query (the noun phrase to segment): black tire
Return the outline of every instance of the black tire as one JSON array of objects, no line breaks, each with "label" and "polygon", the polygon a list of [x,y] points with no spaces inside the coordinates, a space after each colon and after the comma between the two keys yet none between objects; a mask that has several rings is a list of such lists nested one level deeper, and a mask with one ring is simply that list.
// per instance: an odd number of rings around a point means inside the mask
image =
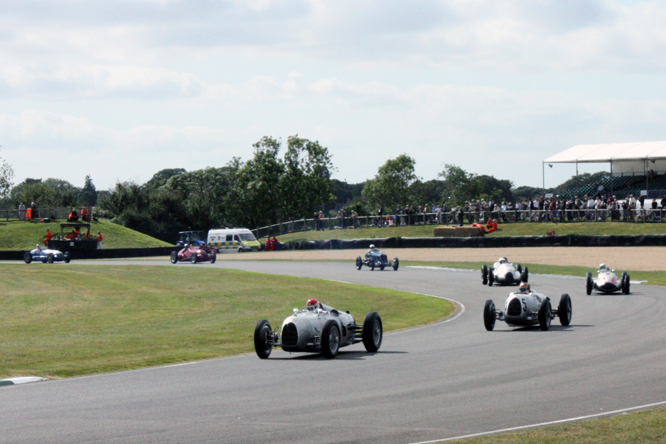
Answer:
[{"label": "black tire", "polygon": [[379,267],[381,272],[382,271],[383,271],[385,267],[385,265],[382,261],[382,263],[380,263]]},{"label": "black tire", "polygon": [[330,318],[325,324],[322,332],[321,345],[323,354],[325,358],[330,359],[334,358],[338,354],[340,343],[340,330],[336,321]]},{"label": "black tire", "polygon": [[371,259],[370,262],[370,267],[371,271],[374,271],[375,265],[374,259]]},{"label": "black tire", "polygon": [[255,327],[254,340],[255,350],[259,358],[266,359],[270,356],[272,349],[272,342],[271,338],[272,334],[272,329],[268,320],[263,319],[258,321]]},{"label": "black tire", "polygon": [[178,255],[176,251],[172,251],[171,253],[170,260],[172,264],[176,264],[178,261]]},{"label": "black tire", "polygon": [[363,262],[361,257],[359,255],[356,259],[356,266],[357,270],[361,270],[362,266],[363,266]]},{"label": "black tire", "polygon": [[396,271],[397,271],[399,267],[399,260],[397,257],[393,259],[392,266],[395,272]]},{"label": "black tire", "polygon": [[25,252],[23,257],[26,264],[30,264],[32,261],[32,256],[30,252]]},{"label": "black tire", "polygon": [[528,283],[529,276],[529,272],[528,267],[525,267],[522,272],[521,275],[521,281],[525,283]]},{"label": "black tire", "polygon": [[591,295],[593,288],[594,283],[593,282],[592,274],[591,272],[587,272],[586,277],[586,293],[587,295]]},{"label": "black tire", "polygon": [[546,331],[550,328],[551,320],[552,307],[551,306],[550,300],[548,297],[542,304],[538,312],[538,316],[539,324],[541,330]]},{"label": "black tire", "polygon": [[625,295],[630,293],[630,275],[624,271],[623,276],[623,280],[622,291]]},{"label": "black tire", "polygon": [[487,285],[488,283],[488,269],[487,265],[482,265],[481,269],[482,277],[482,285]]},{"label": "black tire", "polygon": [[69,263],[71,261],[71,257],[69,252],[65,252],[63,255],[63,260],[65,263]]},{"label": "black tire", "polygon": [[495,279],[494,274],[494,269],[492,268],[489,269],[488,278],[488,286],[492,286],[494,282]]},{"label": "black tire", "polygon": [[487,300],[485,304],[483,318],[484,316],[484,324],[487,331],[492,331],[494,328],[496,320],[495,311],[495,306],[493,300]]},{"label": "black tire", "polygon": [[367,351],[371,353],[377,352],[381,345],[383,337],[383,325],[380,316],[375,312],[371,312],[366,315],[363,326],[362,337],[363,343]]},{"label": "black tire", "polygon": [[198,261],[197,255],[196,254],[192,254],[190,259],[192,264],[196,264]]},{"label": "black tire", "polygon": [[52,253],[49,253],[47,257],[47,262],[49,263],[53,263],[54,261],[54,257]]},{"label": "black tire", "polygon": [[562,294],[559,304],[558,309],[558,315],[560,322],[562,326],[569,326],[571,322],[572,316],[572,304],[570,296],[567,294]]},{"label": "black tire", "polygon": [[520,264],[518,264],[516,268],[518,272],[522,274],[522,265]]},{"label": "black tire", "polygon": [[215,253],[211,253],[210,258],[210,263],[213,264],[216,262],[216,255]]}]

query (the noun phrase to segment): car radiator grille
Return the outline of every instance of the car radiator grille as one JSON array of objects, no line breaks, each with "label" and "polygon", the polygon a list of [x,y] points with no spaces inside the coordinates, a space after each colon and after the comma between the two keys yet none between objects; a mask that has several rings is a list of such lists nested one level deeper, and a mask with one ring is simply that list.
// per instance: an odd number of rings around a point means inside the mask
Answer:
[{"label": "car radiator grille", "polygon": [[507,315],[512,316],[519,316],[521,313],[521,303],[519,299],[512,299],[509,303],[509,305],[507,311]]},{"label": "car radiator grille", "polygon": [[293,346],[297,345],[298,341],[298,332],[296,327],[294,323],[289,323],[284,326],[282,333],[282,341],[283,345],[289,346]]}]

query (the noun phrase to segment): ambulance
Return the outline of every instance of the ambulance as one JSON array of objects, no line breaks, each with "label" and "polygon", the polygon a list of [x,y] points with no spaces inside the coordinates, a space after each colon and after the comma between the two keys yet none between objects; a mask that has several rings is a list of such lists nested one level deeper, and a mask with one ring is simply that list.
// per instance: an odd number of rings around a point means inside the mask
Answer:
[{"label": "ambulance", "polygon": [[226,228],[222,229],[213,229],[208,232],[207,244],[211,247],[216,249],[220,253],[240,253],[260,250],[260,244],[252,232],[246,228]]}]

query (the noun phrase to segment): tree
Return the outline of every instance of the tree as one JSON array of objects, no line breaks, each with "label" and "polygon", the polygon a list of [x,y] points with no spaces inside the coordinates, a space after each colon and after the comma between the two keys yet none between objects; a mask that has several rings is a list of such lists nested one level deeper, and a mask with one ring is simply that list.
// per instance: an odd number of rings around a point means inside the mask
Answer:
[{"label": "tree", "polygon": [[455,165],[445,164],[444,169],[438,176],[442,178],[444,182],[444,190],[442,196],[443,200],[450,202],[450,206],[459,206],[470,200],[479,198],[485,186],[484,182],[480,178],[474,174],[466,172],[465,170]]},{"label": "tree", "polygon": [[0,199],[8,198],[13,185],[14,172],[12,167],[7,161],[0,157]]},{"label": "tree", "polygon": [[81,191],[79,198],[82,204],[92,207],[96,204],[98,196],[96,188],[93,183],[90,175],[85,175],[85,181],[84,186]]},{"label": "tree", "polygon": [[386,209],[392,209],[399,205],[406,205],[410,200],[409,188],[412,183],[418,179],[415,173],[415,160],[406,154],[403,154],[394,159],[390,159],[378,169],[378,172],[374,178],[367,181],[363,189],[362,195],[370,207],[373,213],[380,206]]}]

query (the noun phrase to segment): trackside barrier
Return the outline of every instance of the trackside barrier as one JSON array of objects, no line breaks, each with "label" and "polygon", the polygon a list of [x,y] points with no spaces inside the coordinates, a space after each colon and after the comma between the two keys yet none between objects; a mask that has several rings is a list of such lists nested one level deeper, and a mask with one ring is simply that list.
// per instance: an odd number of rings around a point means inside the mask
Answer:
[{"label": "trackside barrier", "polygon": [[[73,260],[82,259],[104,259],[127,258],[147,257],[166,256],[170,255],[172,251],[178,251],[182,248],[176,247],[159,247],[157,248],[107,249],[87,251],[85,250],[75,250],[69,251]],[[23,260],[23,255],[26,251],[0,251],[0,260]]]},{"label": "trackside barrier", "polygon": [[[557,223],[578,222],[606,222],[610,221],[634,223],[659,223],[666,222],[666,210],[660,209],[623,210],[619,209],[574,209],[570,210],[545,210],[477,211],[463,212],[463,224],[480,223],[484,224],[491,218],[500,223],[530,223],[553,222]],[[303,219],[290,221],[257,228],[252,231],[258,239],[270,236],[277,236],[289,233],[306,231],[382,227],[388,227],[418,225],[460,225],[458,214],[446,213],[426,213],[410,215],[361,216],[355,217],[312,219]]]}]

